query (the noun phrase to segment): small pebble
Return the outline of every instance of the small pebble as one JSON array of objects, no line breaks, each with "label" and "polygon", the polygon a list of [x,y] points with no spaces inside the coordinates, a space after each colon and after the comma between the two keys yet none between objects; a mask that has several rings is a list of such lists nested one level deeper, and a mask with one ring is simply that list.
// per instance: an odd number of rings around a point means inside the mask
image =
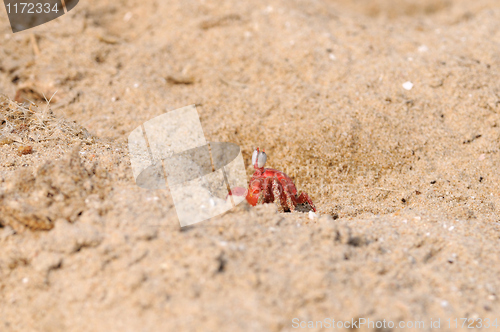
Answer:
[{"label": "small pebble", "polygon": [[30,154],[34,151],[33,150],[32,146],[20,146],[18,149],[18,154],[19,156],[24,155]]},{"label": "small pebble", "polygon": [[309,211],[309,219],[312,220],[316,219],[317,218],[317,214],[312,211]]},{"label": "small pebble", "polygon": [[123,19],[125,22],[129,21],[132,17],[133,16],[132,12],[128,12],[124,15]]},{"label": "small pebble", "polygon": [[406,82],[402,84],[404,85],[402,85],[404,89],[409,91],[410,90],[413,88],[413,83],[409,81]]},{"label": "small pebble", "polygon": [[418,47],[418,50],[420,53],[424,53],[428,51],[429,49],[426,45],[422,45]]}]

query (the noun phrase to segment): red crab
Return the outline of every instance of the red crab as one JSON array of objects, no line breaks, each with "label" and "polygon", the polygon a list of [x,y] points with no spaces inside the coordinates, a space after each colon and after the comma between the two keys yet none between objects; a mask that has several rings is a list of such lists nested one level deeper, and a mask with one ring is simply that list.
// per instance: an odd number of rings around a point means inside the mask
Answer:
[{"label": "red crab", "polygon": [[268,168],[264,168],[267,158],[266,153],[257,147],[253,153],[252,158],[252,163],[256,171],[251,178],[248,190],[238,187],[234,188],[230,194],[241,196],[246,194],[246,199],[248,203],[254,206],[258,204],[269,203],[275,202],[280,212],[289,211],[294,211],[296,206],[307,202],[315,213],[316,209],[310,197],[304,192],[297,196],[297,190],[292,180],[284,173],[275,169]]}]

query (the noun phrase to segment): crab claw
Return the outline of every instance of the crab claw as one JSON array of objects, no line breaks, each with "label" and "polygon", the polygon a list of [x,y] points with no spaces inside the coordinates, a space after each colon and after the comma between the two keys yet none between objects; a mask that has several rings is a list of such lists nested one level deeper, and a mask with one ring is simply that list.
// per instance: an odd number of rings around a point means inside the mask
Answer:
[{"label": "crab claw", "polygon": [[229,195],[242,196],[246,196],[248,191],[247,189],[240,187],[235,187],[230,190],[226,198],[226,200],[229,196]]}]

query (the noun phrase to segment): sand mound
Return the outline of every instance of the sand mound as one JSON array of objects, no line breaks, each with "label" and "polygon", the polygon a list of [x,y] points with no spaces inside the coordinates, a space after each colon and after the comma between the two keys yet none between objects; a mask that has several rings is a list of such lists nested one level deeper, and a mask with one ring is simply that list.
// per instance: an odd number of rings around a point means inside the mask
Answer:
[{"label": "sand mound", "polygon": [[48,106],[44,107],[40,107],[32,104],[27,108],[11,100],[7,96],[0,95],[0,144],[9,144],[13,142],[24,144],[38,143],[43,141],[56,140],[68,143],[73,142],[85,142],[90,144],[93,139],[86,129],[77,124],[55,116]]},{"label": "sand mound", "polygon": [[0,193],[0,200],[2,204],[0,208],[0,224],[10,226],[15,230],[20,231],[27,227],[34,230],[40,229],[45,230],[53,228],[55,220],[61,218],[74,223],[86,208],[85,201],[91,195],[96,195],[103,198],[107,189],[106,172],[96,164],[90,169],[85,168],[80,159],[79,148],[75,148],[67,159],[55,162],[48,161],[38,169],[34,176],[29,170],[19,170],[3,185],[3,189]]},{"label": "sand mound", "polygon": [[[51,160],[50,155],[34,172],[32,168],[23,168],[10,173],[0,185],[0,224],[10,226],[17,231],[21,231],[26,228],[35,229],[50,229],[54,227],[55,220],[61,218],[72,222],[76,220],[85,208],[85,200],[89,195],[96,194],[103,195],[106,172],[95,163],[92,167],[86,168],[82,162],[79,153],[81,144],[92,144],[95,140],[84,127],[55,115],[48,106],[40,107],[33,104],[26,107],[15,102],[4,96],[0,95],[0,145],[12,145],[13,151],[17,152],[17,158],[32,154],[36,151],[64,146],[74,145],[73,149],[69,156],[61,160]],[[4,154],[3,158],[9,158],[9,154]],[[35,156],[25,156],[25,158],[35,158]]]}]

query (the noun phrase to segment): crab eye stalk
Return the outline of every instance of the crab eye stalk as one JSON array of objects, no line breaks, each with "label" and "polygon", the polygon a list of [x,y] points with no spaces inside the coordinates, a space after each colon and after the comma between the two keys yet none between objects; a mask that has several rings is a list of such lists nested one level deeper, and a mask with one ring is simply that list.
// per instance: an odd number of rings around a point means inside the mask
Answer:
[{"label": "crab eye stalk", "polygon": [[254,150],[252,157],[252,165],[255,165],[257,161],[257,158],[259,153],[259,149],[258,148]]},{"label": "crab eye stalk", "polygon": [[260,168],[264,167],[265,164],[267,160],[267,156],[265,152],[263,151],[258,154],[257,166]]}]

